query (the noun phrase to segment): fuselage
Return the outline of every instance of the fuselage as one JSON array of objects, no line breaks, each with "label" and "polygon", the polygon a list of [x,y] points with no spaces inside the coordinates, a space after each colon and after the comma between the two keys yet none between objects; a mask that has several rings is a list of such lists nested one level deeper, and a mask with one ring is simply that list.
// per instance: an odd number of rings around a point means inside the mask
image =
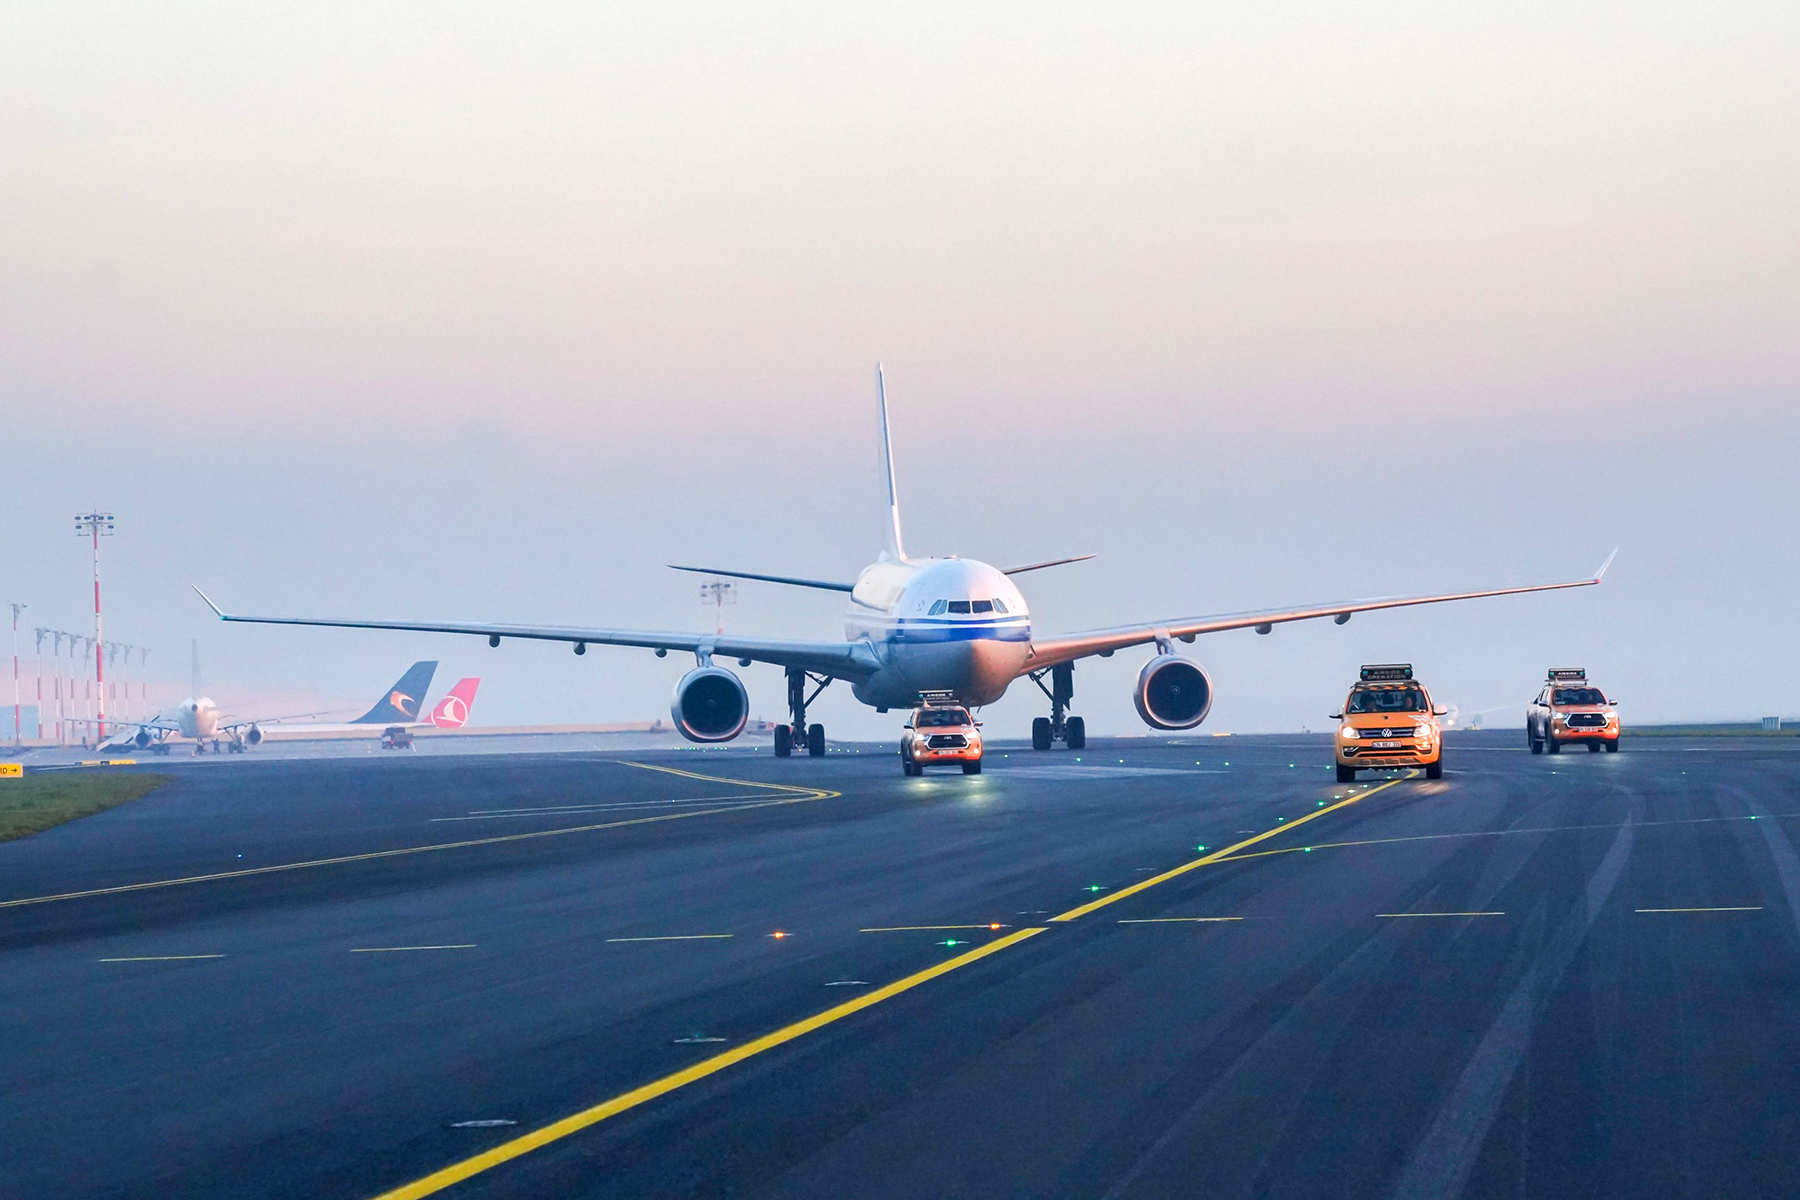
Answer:
[{"label": "fuselage", "polygon": [[873,676],[853,688],[858,700],[879,708],[914,705],[921,692],[945,692],[966,705],[995,703],[1024,668],[1030,645],[1030,621],[1026,602],[1010,578],[997,568],[973,560],[946,558],[908,561],[885,559],[863,570],[854,586],[846,619],[846,638],[870,644],[882,666]]},{"label": "fuselage", "polygon": [[206,740],[216,737],[218,730],[219,711],[212,699],[205,697],[186,699],[177,709],[176,718],[177,729],[182,736],[198,740]]}]

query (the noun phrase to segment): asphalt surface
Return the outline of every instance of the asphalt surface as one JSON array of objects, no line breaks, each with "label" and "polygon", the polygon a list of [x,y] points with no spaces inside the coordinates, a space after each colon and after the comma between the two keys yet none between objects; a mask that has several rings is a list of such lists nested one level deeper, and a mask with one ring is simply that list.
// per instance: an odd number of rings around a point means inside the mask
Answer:
[{"label": "asphalt surface", "polygon": [[0,933],[0,1195],[27,1197],[371,1197],[453,1170],[401,1194],[461,1197],[1733,1197],[1799,1195],[1800,747],[1784,739],[1640,739],[1616,755],[1529,756],[1511,733],[1453,737],[1445,779],[1335,784],[1324,737],[1114,741],[1074,754],[991,747],[987,772],[903,778],[889,747],[779,762],[764,752],[434,756],[155,764],[179,781],[126,807],[0,846],[0,902]]}]

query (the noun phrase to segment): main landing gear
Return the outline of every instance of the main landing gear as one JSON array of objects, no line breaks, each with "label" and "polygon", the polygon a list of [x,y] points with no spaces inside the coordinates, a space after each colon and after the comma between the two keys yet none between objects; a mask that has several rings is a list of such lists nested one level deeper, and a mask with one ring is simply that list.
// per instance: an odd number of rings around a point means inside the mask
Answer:
[{"label": "main landing gear", "polygon": [[[822,757],[825,753],[825,733],[822,724],[807,725],[805,711],[831,681],[829,676],[812,675],[802,668],[790,667],[786,669],[788,699],[791,724],[776,726],[774,733],[774,749],[777,757],[790,757],[797,746],[804,746],[807,756]],[[809,696],[806,691],[809,682],[817,685]]]},{"label": "main landing gear", "polygon": [[[1065,710],[1072,697],[1072,663],[1066,663],[1030,673],[1029,677],[1052,702],[1052,715],[1048,718],[1041,717],[1034,719],[1032,726],[1032,747],[1037,750],[1049,750],[1056,741],[1063,741],[1069,749],[1079,750],[1085,747],[1085,720],[1078,716],[1065,716]],[[1051,686],[1046,688],[1042,678],[1047,674],[1051,677]]]}]

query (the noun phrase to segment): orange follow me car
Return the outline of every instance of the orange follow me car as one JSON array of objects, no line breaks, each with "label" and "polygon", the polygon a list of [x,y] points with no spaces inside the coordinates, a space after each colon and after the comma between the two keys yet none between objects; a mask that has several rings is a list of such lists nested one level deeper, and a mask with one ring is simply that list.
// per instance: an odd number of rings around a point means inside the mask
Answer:
[{"label": "orange follow me car", "polygon": [[1334,741],[1338,782],[1354,782],[1359,769],[1423,767],[1428,779],[1442,778],[1442,731],[1437,719],[1446,710],[1435,708],[1425,687],[1414,679],[1411,664],[1377,664],[1363,666],[1341,712],[1331,715],[1341,723]]},{"label": "orange follow me car", "polygon": [[1526,722],[1527,739],[1531,752],[1557,754],[1563,745],[1585,742],[1590,752],[1618,752],[1621,729],[1615,702],[1601,690],[1589,685],[1585,668],[1551,668],[1541,692],[1528,707]]},{"label": "orange follow me car", "polygon": [[904,775],[922,775],[926,765],[936,763],[960,763],[964,774],[978,774],[981,770],[983,753],[979,722],[974,720],[967,708],[953,702],[929,697],[916,711],[902,734],[900,749]]}]

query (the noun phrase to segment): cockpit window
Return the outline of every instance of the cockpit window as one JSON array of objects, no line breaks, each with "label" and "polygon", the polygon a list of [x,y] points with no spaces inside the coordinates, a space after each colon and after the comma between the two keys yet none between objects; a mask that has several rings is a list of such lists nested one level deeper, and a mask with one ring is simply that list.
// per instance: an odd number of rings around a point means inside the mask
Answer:
[{"label": "cockpit window", "polygon": [[916,728],[932,728],[965,725],[969,723],[968,711],[958,708],[928,708],[920,711],[917,715],[914,723]]},{"label": "cockpit window", "polygon": [[1561,688],[1554,691],[1553,703],[1557,705],[1604,705],[1606,701],[1602,690],[1594,688]]},{"label": "cockpit window", "polygon": [[993,612],[1003,614],[1007,614],[1009,611],[1001,600],[997,599],[992,601]]},{"label": "cockpit window", "polygon": [[1352,692],[1347,705],[1347,712],[1355,714],[1411,713],[1425,711],[1424,695],[1419,688],[1401,688],[1359,689]]},{"label": "cockpit window", "polygon": [[990,600],[976,600],[971,602],[973,613],[988,613],[993,611],[994,606],[994,602]]},{"label": "cockpit window", "polygon": [[971,612],[971,602],[966,600],[949,601],[948,608],[951,613],[961,613],[966,614]]},{"label": "cockpit window", "polygon": [[943,614],[946,611],[947,601],[942,598],[933,602],[930,607],[927,614],[929,616],[935,616]]}]

